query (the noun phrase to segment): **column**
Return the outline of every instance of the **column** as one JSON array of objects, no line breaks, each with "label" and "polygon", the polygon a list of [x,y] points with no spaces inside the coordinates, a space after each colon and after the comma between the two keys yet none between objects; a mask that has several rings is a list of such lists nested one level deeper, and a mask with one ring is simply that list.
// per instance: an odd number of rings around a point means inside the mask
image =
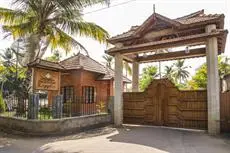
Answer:
[{"label": "column", "polygon": [[114,124],[117,126],[121,126],[123,122],[123,96],[122,98],[123,90],[123,82],[122,78],[123,66],[123,62],[122,55],[119,53],[118,52],[115,56],[115,87],[114,96],[115,94],[114,101]]},{"label": "column", "polygon": [[[207,75],[208,81],[207,89],[208,95],[208,132],[211,134],[215,135],[219,133],[220,133],[220,92],[218,66],[218,49],[217,38],[215,37],[211,37],[213,38],[208,38],[206,42],[206,53],[207,67],[208,77]],[[207,32],[211,32],[211,31],[216,29],[216,25],[214,24],[210,25],[207,25],[205,28],[206,33]]]},{"label": "column", "polygon": [[132,92],[138,92],[139,90],[139,63],[135,62],[133,63],[132,76]]}]

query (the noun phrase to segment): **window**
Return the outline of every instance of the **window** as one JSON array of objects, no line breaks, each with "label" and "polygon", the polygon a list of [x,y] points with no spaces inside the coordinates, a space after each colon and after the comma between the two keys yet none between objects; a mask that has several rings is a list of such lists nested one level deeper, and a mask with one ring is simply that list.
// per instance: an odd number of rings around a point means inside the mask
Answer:
[{"label": "window", "polygon": [[74,90],[73,86],[64,86],[66,87],[62,87],[61,90],[61,94],[63,94],[64,102],[64,103],[72,101],[70,102],[73,102],[74,98]]},{"label": "window", "polygon": [[95,97],[96,93],[95,87],[91,86],[83,86],[83,94],[84,102],[87,103],[94,103],[96,98],[95,99],[96,95]]}]

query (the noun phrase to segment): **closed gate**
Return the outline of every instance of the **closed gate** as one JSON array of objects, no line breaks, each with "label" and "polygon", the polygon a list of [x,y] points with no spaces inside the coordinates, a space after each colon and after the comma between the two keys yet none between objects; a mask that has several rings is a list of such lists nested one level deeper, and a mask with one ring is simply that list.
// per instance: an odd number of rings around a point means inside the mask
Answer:
[{"label": "closed gate", "polygon": [[167,79],[162,79],[158,80],[154,80],[144,92],[136,92],[124,93],[123,97],[124,99],[124,123],[144,124],[178,127],[186,128],[207,129],[207,94],[206,90],[198,90],[180,91],[172,82]]},{"label": "closed gate", "polygon": [[147,123],[157,125],[163,125],[165,124],[167,119],[166,116],[168,100],[168,96],[166,88],[167,87],[163,84],[158,84],[150,90],[149,89],[145,97],[145,115],[144,119],[145,123]]}]

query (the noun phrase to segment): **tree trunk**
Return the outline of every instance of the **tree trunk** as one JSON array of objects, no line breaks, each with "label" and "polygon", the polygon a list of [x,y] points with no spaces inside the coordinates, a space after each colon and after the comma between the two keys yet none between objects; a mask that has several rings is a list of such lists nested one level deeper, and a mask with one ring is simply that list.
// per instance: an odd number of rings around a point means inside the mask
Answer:
[{"label": "tree trunk", "polygon": [[34,35],[30,35],[27,39],[26,46],[26,52],[24,57],[23,64],[26,65],[31,62],[35,60],[36,54],[37,52],[38,54],[39,50],[40,46],[39,48],[40,36],[37,34],[32,34]]}]

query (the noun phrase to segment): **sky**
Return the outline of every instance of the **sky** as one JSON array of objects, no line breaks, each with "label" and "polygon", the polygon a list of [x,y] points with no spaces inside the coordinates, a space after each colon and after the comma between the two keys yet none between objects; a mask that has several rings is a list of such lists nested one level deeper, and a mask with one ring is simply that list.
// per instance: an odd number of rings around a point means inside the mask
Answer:
[{"label": "sky", "polygon": [[[155,4],[155,8],[156,12],[170,18],[175,18],[195,12],[199,10],[204,9],[206,14],[218,14],[222,13],[225,14],[225,29],[228,29],[230,32],[230,0],[111,0],[111,7],[98,11],[94,11],[105,7],[107,6],[98,5],[90,8],[86,8],[83,13],[85,13],[84,18],[86,21],[93,22],[99,25],[108,31],[111,36],[117,35],[129,30],[131,26],[139,25],[143,23],[153,12],[153,4]],[[103,62],[102,56],[106,49],[106,45],[100,44],[92,39],[75,37],[80,43],[84,45],[89,52],[90,57],[100,62]],[[186,65],[192,66],[189,70],[193,75],[196,69],[204,62],[205,62],[205,58],[186,59]],[[2,40],[3,33],[0,33],[0,49],[5,49],[3,48],[9,47],[12,41],[6,39]],[[10,7],[10,0],[0,0],[0,7]],[[230,43],[228,38],[227,41],[225,55],[230,56]],[[173,62],[162,62],[162,66],[169,65]],[[50,51],[46,52],[46,56],[50,55]],[[151,63],[147,65],[157,65],[157,63]],[[77,53],[76,50],[71,52]],[[65,53],[62,58],[66,57]],[[70,56],[73,53],[71,53],[67,56]],[[141,68],[142,68],[146,65],[142,65]],[[114,6],[118,4],[122,5]],[[91,11],[93,13],[87,13]]]}]

